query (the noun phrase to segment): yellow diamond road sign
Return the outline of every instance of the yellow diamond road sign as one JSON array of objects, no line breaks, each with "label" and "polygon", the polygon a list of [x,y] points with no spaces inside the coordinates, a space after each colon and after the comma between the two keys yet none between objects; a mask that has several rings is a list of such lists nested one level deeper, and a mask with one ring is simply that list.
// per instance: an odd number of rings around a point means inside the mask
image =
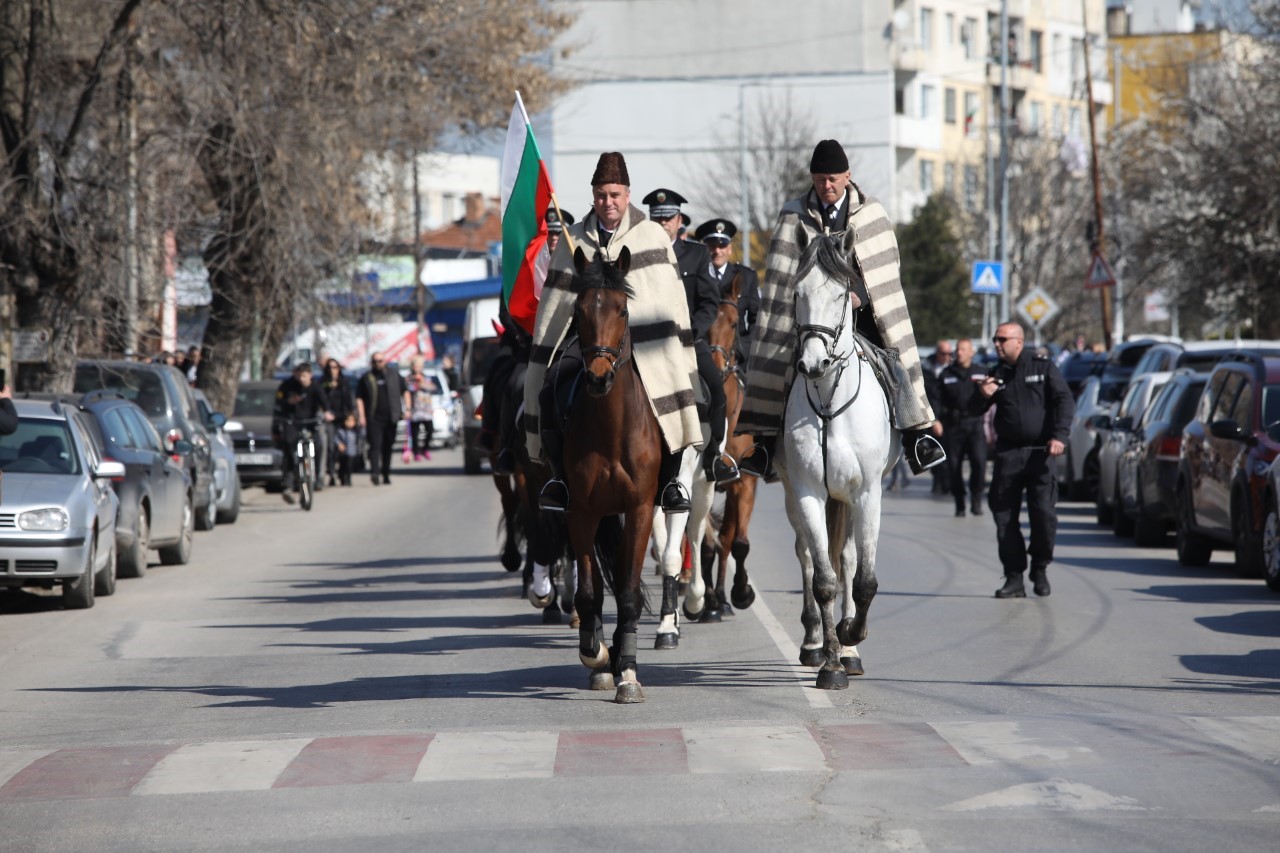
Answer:
[{"label": "yellow diamond road sign", "polygon": [[1061,310],[1057,304],[1043,288],[1035,287],[1017,302],[1016,308],[1020,315],[1034,326],[1042,326],[1055,316]]}]

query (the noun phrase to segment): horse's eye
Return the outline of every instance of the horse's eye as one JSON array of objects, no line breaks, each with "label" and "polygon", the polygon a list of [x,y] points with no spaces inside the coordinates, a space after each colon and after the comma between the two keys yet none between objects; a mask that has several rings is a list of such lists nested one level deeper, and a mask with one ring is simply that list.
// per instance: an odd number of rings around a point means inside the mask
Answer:
[{"label": "horse's eye", "polygon": [[621,310],[621,315],[624,319],[629,317],[629,309],[625,308]]}]

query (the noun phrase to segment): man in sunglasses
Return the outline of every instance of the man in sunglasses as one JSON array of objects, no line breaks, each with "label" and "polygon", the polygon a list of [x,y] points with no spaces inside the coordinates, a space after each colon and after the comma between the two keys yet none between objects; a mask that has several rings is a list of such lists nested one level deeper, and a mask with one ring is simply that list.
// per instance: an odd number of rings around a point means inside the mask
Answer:
[{"label": "man in sunglasses", "polygon": [[389,485],[392,451],[399,425],[410,407],[410,398],[405,384],[397,371],[387,366],[382,352],[376,352],[371,355],[371,368],[360,380],[357,396],[358,424],[368,432],[370,473],[373,485]]},{"label": "man in sunglasses", "polygon": [[[1026,598],[1023,576],[1030,556],[1030,576],[1036,596],[1048,596],[1051,588],[1045,571],[1052,560],[1056,529],[1056,459],[1064,453],[1074,412],[1074,400],[1059,370],[1052,360],[1024,348],[1024,332],[1020,324],[1009,322],[999,326],[993,339],[1000,362],[987,378],[979,384],[968,411],[976,416],[995,406],[994,426],[996,437],[993,473],[988,502],[996,524],[999,554],[1005,578],[1004,586],[995,592],[996,598]],[[1029,549],[1020,530],[1020,513],[1025,491],[1031,532]]]}]

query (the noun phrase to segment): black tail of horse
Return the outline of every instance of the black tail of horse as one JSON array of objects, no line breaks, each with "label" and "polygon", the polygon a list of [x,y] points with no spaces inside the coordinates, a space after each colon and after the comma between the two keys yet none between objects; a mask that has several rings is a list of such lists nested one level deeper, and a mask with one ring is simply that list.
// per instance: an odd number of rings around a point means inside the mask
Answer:
[{"label": "black tail of horse", "polygon": [[[623,519],[618,514],[602,517],[598,527],[595,540],[595,559],[601,570],[605,589],[610,594],[614,593],[619,574],[625,566]],[[653,613],[650,601],[648,587],[641,579],[641,593],[644,604],[644,612],[651,615]]]}]

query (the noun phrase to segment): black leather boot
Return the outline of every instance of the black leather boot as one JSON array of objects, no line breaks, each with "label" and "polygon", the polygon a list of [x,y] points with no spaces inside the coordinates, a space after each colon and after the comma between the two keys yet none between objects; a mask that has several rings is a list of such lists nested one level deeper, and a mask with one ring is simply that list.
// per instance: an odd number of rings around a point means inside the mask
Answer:
[{"label": "black leather boot", "polygon": [[728,455],[720,452],[717,444],[705,449],[703,456],[703,470],[708,481],[720,484],[728,483],[740,479],[741,473],[738,467]]},{"label": "black leather boot", "polygon": [[679,482],[679,475],[682,459],[682,450],[677,452],[665,454],[659,470],[659,483],[665,483],[659,495],[659,504],[664,511],[670,513],[691,511],[691,502],[685,489]]},{"label": "black leather boot", "polygon": [[918,475],[945,462],[947,458],[946,453],[940,442],[931,434],[922,430],[914,430],[904,433],[904,450],[909,466],[914,474]]},{"label": "black leather boot", "polygon": [[1033,590],[1037,596],[1044,597],[1050,596],[1051,588],[1046,575],[1046,566],[1038,566],[1032,565],[1030,572],[1030,579],[1032,583]]},{"label": "black leather boot", "polygon": [[515,455],[509,447],[503,447],[495,454],[492,465],[494,475],[510,475],[515,473],[515,466],[516,460]]},{"label": "black leather boot", "polygon": [[776,482],[778,478],[773,462],[777,438],[777,435],[759,436],[756,442],[740,462],[738,467],[741,474],[763,478],[766,483]]},{"label": "black leather boot", "polygon": [[995,592],[995,597],[1000,599],[1015,598],[1026,598],[1026,593],[1024,583],[1021,573],[1016,575],[1005,575],[1005,585]]},{"label": "black leather boot", "polygon": [[567,511],[569,500],[569,494],[563,475],[563,445],[562,438],[558,431],[543,429],[540,434],[544,454],[552,473],[552,477],[543,487],[539,496],[539,507],[542,511],[563,513]]}]

